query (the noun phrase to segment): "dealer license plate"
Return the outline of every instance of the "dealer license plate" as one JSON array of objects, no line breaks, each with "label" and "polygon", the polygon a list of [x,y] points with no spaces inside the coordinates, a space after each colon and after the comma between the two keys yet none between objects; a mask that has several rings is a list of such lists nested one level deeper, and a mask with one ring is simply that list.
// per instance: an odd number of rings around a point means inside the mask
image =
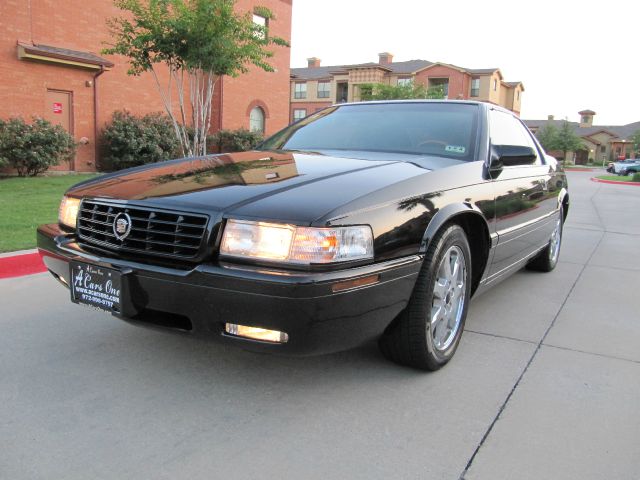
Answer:
[{"label": "dealer license plate", "polygon": [[122,284],[121,277],[121,273],[115,270],[93,265],[77,262],[71,262],[70,266],[71,272],[71,296],[73,302],[85,304],[94,307],[111,312],[121,312],[121,300],[122,296],[121,291]]}]

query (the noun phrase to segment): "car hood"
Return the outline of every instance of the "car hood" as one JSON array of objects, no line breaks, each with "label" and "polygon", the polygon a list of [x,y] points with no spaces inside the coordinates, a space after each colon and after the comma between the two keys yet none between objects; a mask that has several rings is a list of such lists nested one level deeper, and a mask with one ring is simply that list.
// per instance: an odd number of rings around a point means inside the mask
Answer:
[{"label": "car hood", "polygon": [[390,185],[428,172],[451,161],[444,159],[395,154],[369,154],[354,152],[346,157],[323,153],[268,151],[251,151],[169,161],[126,170],[96,178],[72,187],[67,193],[73,196],[115,200],[164,208],[227,214],[242,217],[281,220],[302,223],[311,222],[323,214],[357,198]]}]

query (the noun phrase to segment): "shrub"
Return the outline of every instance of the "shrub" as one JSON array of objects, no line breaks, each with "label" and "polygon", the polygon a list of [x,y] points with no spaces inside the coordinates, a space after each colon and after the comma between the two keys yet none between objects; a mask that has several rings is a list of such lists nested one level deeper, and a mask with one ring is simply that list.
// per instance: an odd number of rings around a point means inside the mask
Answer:
[{"label": "shrub", "polygon": [[219,153],[236,152],[249,150],[253,148],[262,141],[263,137],[260,133],[250,131],[244,128],[236,130],[221,130],[207,138],[208,152]]},{"label": "shrub", "polygon": [[640,182],[640,172],[638,172],[633,174],[631,181],[636,182]]},{"label": "shrub", "polygon": [[103,130],[101,139],[102,149],[102,158],[100,162],[100,168],[104,170],[115,170],[168,160],[179,155],[179,143],[171,120],[163,114],[157,113],[148,114],[142,117],[137,117],[126,111],[116,111],[113,115],[111,124]]},{"label": "shrub", "polygon": [[41,118],[34,118],[32,124],[28,124],[21,118],[11,118],[7,120],[0,120],[0,166],[8,165],[16,169],[19,176],[35,176],[45,171],[52,166],[57,165],[62,161],[68,161],[75,152],[75,144],[71,135],[61,126],[53,124]]}]

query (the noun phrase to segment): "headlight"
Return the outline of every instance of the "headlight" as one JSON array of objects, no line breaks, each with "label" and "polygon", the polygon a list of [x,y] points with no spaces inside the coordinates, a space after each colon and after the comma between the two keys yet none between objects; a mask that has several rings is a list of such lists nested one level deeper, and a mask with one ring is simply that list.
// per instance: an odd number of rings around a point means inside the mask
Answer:
[{"label": "headlight", "polygon": [[76,228],[76,222],[78,214],[81,199],[64,196],[60,205],[59,212],[59,223],[72,228]]},{"label": "headlight", "polygon": [[240,258],[254,258],[292,264],[324,264],[373,258],[373,236],[370,226],[357,226],[324,228],[298,227],[290,225],[236,220],[229,220],[224,231],[220,252],[224,256]]}]

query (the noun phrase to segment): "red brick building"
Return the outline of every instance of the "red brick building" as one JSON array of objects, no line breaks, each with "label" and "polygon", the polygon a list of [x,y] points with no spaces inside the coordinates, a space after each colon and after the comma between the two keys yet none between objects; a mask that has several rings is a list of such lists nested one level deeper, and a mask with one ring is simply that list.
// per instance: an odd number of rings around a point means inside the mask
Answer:
[{"label": "red brick building", "polygon": [[439,62],[434,63],[426,60],[414,60],[395,62],[390,52],[378,53],[378,62],[347,65],[321,66],[321,60],[316,57],[309,58],[307,68],[291,68],[290,121],[296,121],[335,103],[359,101],[361,84],[380,83],[393,86],[413,83],[423,85],[428,88],[439,87],[443,89],[446,99],[469,99],[487,102],[505,107],[519,115],[524,85],[521,81],[511,82],[504,81],[501,71],[497,68],[472,69]]},{"label": "red brick building", "polygon": [[[147,74],[137,77],[127,76],[127,59],[116,56],[104,56],[99,53],[110,39],[106,20],[123,13],[113,6],[113,0],[0,0],[0,99],[2,106],[0,118],[19,116],[28,119],[33,116],[43,117],[66,128],[80,144],[71,165],[62,164],[56,170],[95,171],[97,147],[96,137],[115,111],[126,109],[135,114],[164,111],[153,77]],[[289,74],[290,53],[288,48],[274,46],[275,55],[270,61],[277,71],[270,73],[252,67],[248,73],[237,78],[223,78],[217,82],[213,109],[212,130],[249,128],[251,111],[258,107],[253,116],[255,127],[262,114],[265,134],[272,134],[289,123]],[[240,12],[253,12],[257,5],[268,7],[275,14],[268,24],[269,32],[290,41],[292,0],[237,0],[236,9]]]}]

